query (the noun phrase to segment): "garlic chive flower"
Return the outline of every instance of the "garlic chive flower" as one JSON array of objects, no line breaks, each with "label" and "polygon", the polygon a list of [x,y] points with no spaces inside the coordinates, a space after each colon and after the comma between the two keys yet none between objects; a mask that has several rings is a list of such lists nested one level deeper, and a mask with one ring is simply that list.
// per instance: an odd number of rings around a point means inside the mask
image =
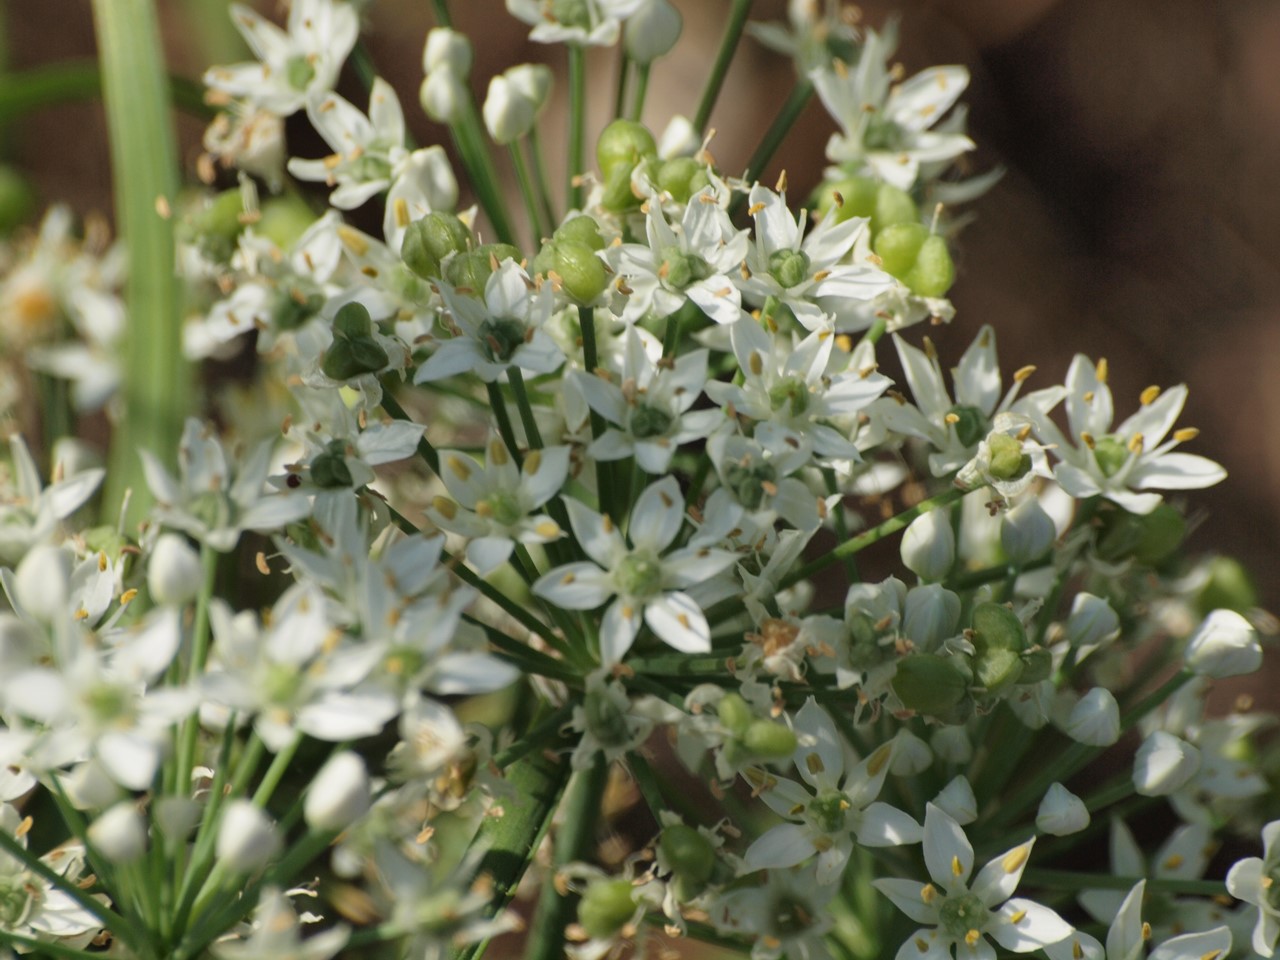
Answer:
[{"label": "garlic chive flower", "polygon": [[926,809],[923,842],[924,856],[931,882],[923,884],[913,880],[882,878],[871,883],[913,921],[924,925],[899,948],[896,960],[995,960],[996,952],[986,938],[990,937],[1004,950],[1025,954],[1065,939],[1073,929],[1052,910],[1025,898],[1012,898],[1030,854],[1033,840],[1022,843],[990,861],[970,880],[974,865],[974,851],[958,823],[931,802]]},{"label": "garlic chive flower", "polygon": [[600,655],[605,666],[619,663],[635,641],[643,620],[660,640],[686,653],[710,651],[710,630],[700,605],[688,589],[710,581],[736,561],[736,554],[691,542],[689,546],[666,553],[684,525],[684,499],[675,477],[666,477],[646,487],[637,500],[630,517],[626,538],[608,516],[597,513],[573,498],[565,501],[575,536],[590,559],[554,568],[534,583],[533,593],[567,610],[592,610],[612,599],[600,624]]},{"label": "garlic chive flower", "polygon": [[1078,930],[1056,944],[1049,945],[1044,949],[1050,960],[1142,960],[1145,955],[1151,960],[1214,960],[1230,953],[1233,937],[1230,929],[1225,925],[1172,937],[1159,944],[1147,954],[1147,943],[1151,936],[1151,926],[1142,921],[1141,913],[1146,897],[1145,880],[1140,880],[1124,897],[1110,924],[1104,945],[1088,934]]},{"label": "garlic chive flower", "polygon": [[612,46],[617,42],[622,22],[640,9],[649,0],[545,0],[506,0],[507,11],[533,28],[528,38],[539,43],[563,43],[581,46]]},{"label": "garlic chive flower", "polygon": [[1252,947],[1255,952],[1266,957],[1273,957],[1280,934],[1280,819],[1267,824],[1262,830],[1263,856],[1246,858],[1236,862],[1227,875],[1226,884],[1231,895],[1256,907],[1258,912],[1252,935]]}]

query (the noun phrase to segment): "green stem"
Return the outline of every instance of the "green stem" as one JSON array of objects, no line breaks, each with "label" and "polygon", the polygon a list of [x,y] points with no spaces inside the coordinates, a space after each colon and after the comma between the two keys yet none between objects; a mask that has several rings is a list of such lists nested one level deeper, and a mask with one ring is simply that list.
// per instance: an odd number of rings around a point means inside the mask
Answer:
[{"label": "green stem", "polygon": [[538,249],[542,238],[550,231],[542,222],[532,177],[518,142],[513,141],[508,147],[516,174],[518,186],[523,200],[528,221],[531,244],[530,249]]},{"label": "green stem", "polygon": [[932,510],[948,506],[963,497],[967,491],[956,488],[949,488],[941,493],[931,497],[841,544],[823,556],[801,567],[785,577],[779,585],[779,590],[784,589],[822,570],[847,556],[851,556],[908,526],[916,518]]},{"label": "green stem", "polygon": [[[598,357],[593,307],[580,306],[578,310],[580,335],[583,349],[584,369],[587,375],[594,376],[598,365]],[[611,464],[596,459],[595,465],[600,513],[610,513],[616,523],[621,523],[622,518],[618,513],[622,506],[615,501],[613,492]],[[593,438],[598,438],[606,431],[606,424],[602,415],[592,408],[590,415]]]},{"label": "green stem", "polygon": [[637,84],[632,106],[628,118],[639,123],[646,99],[650,72],[650,64],[640,64],[637,69]]},{"label": "green stem", "polygon": [[[755,183],[807,105],[814,91],[812,83],[806,79],[796,84],[750,159],[743,180],[749,184]],[[735,202],[730,214],[736,214],[748,197],[743,193]]]},{"label": "green stem", "polygon": [[1195,896],[1220,896],[1226,891],[1223,881],[1213,880],[1126,876],[1029,867],[1023,872],[1023,880],[1032,885],[1075,891],[1094,889],[1128,890],[1145,878],[1148,890]]},{"label": "green stem", "polygon": [[[408,422],[414,422],[404,409],[393,396],[387,383],[383,383],[382,407],[391,417]],[[426,440],[425,436],[418,441],[417,448],[418,453],[434,473],[439,475],[439,457],[434,447]]]},{"label": "green stem", "polygon": [[528,145],[534,176],[534,180],[542,209],[545,222],[550,230],[554,231],[557,221],[552,201],[548,178],[545,166],[538,127],[536,123],[528,134]]},{"label": "green stem", "polygon": [[493,756],[493,763],[499,769],[505,769],[517,761],[533,752],[542,748],[543,742],[561,738],[560,729],[571,720],[574,707],[572,702],[561,707],[521,735],[520,739]]},{"label": "green stem", "polygon": [[130,529],[146,515],[151,498],[137,451],[147,449],[170,466],[175,464],[184,416],[192,406],[190,391],[195,379],[181,357],[181,290],[175,271],[175,241],[172,214],[177,202],[178,174],[176,141],[170,115],[169,91],[155,10],[151,0],[92,0],[102,75],[102,83],[111,149],[116,215],[132,266],[126,286],[128,324],[123,345],[122,393],[125,411],[114,426],[104,500],[108,512],[124,501],[126,491],[133,490],[124,521]]},{"label": "green stem", "polygon": [[432,0],[432,6],[437,26],[448,28],[452,28],[452,20],[448,8],[447,0]]},{"label": "green stem", "polygon": [[[31,111],[55,104],[98,98],[103,90],[103,79],[97,60],[71,60],[34,67],[20,71],[0,74],[0,124],[8,124]],[[202,85],[185,78],[171,75],[165,78],[174,107],[201,119],[210,119],[217,112],[204,102]]]},{"label": "green stem", "polygon": [[581,45],[569,44],[568,49],[568,66],[570,93],[570,110],[566,194],[568,205],[571,209],[580,208],[582,201],[582,189],[576,182],[578,176],[585,171],[585,114],[586,80],[585,51]]},{"label": "green stem", "polygon": [[[558,869],[586,857],[591,851],[595,837],[595,827],[609,768],[602,754],[597,754],[590,767],[576,772],[568,788],[563,802],[564,814],[555,842],[552,868]],[[564,930],[572,914],[573,899],[560,893],[554,880],[542,886],[535,920],[525,954],[527,960],[560,960],[564,955]]]},{"label": "green stem", "polygon": [[540,449],[544,446],[526,388],[522,373],[518,366],[510,366],[507,371],[508,378],[519,412],[529,445],[531,449]]},{"label": "green stem", "polygon": [[741,37],[753,0],[734,0],[733,5],[718,52],[698,106],[693,123],[699,134],[705,134],[708,123]]},{"label": "green stem", "polygon": [[495,381],[486,384],[490,402],[490,406],[500,434],[518,468],[523,466],[523,457],[515,436],[511,419],[499,384]]},{"label": "green stem", "polygon": [[626,96],[631,64],[630,58],[624,47],[620,53],[614,112],[615,119],[623,118],[626,113]]},{"label": "green stem", "polygon": [[12,946],[24,946],[30,948],[30,955],[36,957],[46,956],[79,960],[100,960],[105,955],[101,952],[89,952],[69,947],[54,941],[39,940],[15,933],[9,932],[0,932],[0,943]]},{"label": "green stem", "polygon": [[[192,655],[187,674],[187,683],[193,687],[203,674],[208,655],[210,639],[210,606],[214,590],[219,554],[207,545],[201,545],[202,587],[197,599],[192,635]],[[169,787],[172,792],[185,796],[190,782],[190,776],[195,760],[200,726],[198,714],[194,714],[183,720],[174,771]]]}]

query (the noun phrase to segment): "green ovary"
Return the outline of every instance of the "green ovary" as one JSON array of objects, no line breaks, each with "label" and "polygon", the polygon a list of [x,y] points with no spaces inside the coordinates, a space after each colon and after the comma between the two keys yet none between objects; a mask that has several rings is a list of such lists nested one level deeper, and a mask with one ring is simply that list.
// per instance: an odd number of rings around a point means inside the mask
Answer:
[{"label": "green ovary", "polygon": [[788,379],[774,386],[769,393],[771,408],[775,411],[779,411],[786,407],[791,416],[801,416],[807,411],[809,392],[807,385],[798,379]]},{"label": "green ovary", "polygon": [[518,347],[525,341],[525,327],[514,319],[493,319],[484,321],[479,328],[478,335],[482,351],[489,361],[504,363],[509,361]]},{"label": "green ovary", "polygon": [[831,792],[819,796],[809,803],[807,809],[808,818],[820,829],[831,834],[842,832],[845,828],[849,805],[843,794],[836,792]]},{"label": "green ovary", "polygon": [[632,411],[630,419],[630,432],[635,439],[647,439],[653,437],[665,435],[673,423],[673,417],[666,412],[656,407],[641,404]]},{"label": "green ovary", "polygon": [[301,91],[306,90],[315,76],[315,70],[308,57],[301,55],[296,55],[288,60],[285,67],[287,81],[292,88]]},{"label": "green ovary", "polygon": [[615,582],[621,595],[642,599],[652,596],[660,590],[662,575],[661,567],[657,560],[645,554],[633,553],[622,559],[615,573]]},{"label": "green ovary", "polygon": [[810,259],[804,252],[796,250],[778,250],[769,256],[769,274],[785,289],[793,288],[803,282],[808,278],[810,266]]},{"label": "green ovary", "polygon": [[1129,456],[1129,452],[1125,445],[1117,438],[1113,436],[1104,436],[1096,441],[1093,450],[1098,466],[1104,476],[1109,477],[1114,476],[1123,467]]},{"label": "green ovary", "polygon": [[664,253],[663,266],[666,270],[665,279],[668,285],[677,290],[683,290],[692,284],[710,277],[712,272],[708,264],[701,256],[675,248],[670,248]]},{"label": "green ovary", "polygon": [[477,504],[477,513],[483,516],[488,516],[497,523],[505,527],[512,527],[525,517],[525,513],[518,500],[511,492],[499,491]]},{"label": "green ovary", "polygon": [[958,940],[963,940],[970,930],[981,930],[989,918],[989,911],[976,895],[969,893],[947,897],[939,909],[939,926],[950,936]]}]

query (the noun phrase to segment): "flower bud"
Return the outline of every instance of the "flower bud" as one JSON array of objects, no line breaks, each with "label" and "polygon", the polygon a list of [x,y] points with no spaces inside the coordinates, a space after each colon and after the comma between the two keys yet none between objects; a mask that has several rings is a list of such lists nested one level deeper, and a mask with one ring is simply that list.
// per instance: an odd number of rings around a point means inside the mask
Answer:
[{"label": "flower bud", "polygon": [[871,217],[871,227],[873,235],[877,235],[889,226],[901,223],[918,223],[920,218],[918,208],[909,194],[884,182],[877,185],[877,190]]},{"label": "flower bud", "polygon": [[535,118],[540,115],[548,99],[552,83],[552,71],[544,64],[521,64],[507,70],[504,74],[512,88],[532,105]]},{"label": "flower bud", "polygon": [[493,263],[501,264],[505,259],[521,260],[521,252],[512,245],[500,243],[491,243],[478,246],[471,250],[464,251],[451,258],[445,266],[445,279],[460,292],[465,292],[480,296],[485,289],[487,282],[493,271]]},{"label": "flower bud", "polygon": [[304,817],[308,825],[315,831],[337,831],[345,829],[369,810],[371,802],[370,781],[364,761],[353,751],[341,751],[333,755],[321,768],[312,781],[304,802]]},{"label": "flower bud", "polygon": [[15,600],[26,613],[43,623],[50,623],[67,612],[72,561],[71,553],[65,549],[46,544],[38,544],[29,550],[17,567],[14,583]]},{"label": "flower bud", "polygon": [[[964,825],[974,822],[978,814],[976,797],[969,781],[964,775],[958,775],[952,779],[931,802],[940,808],[959,824]],[[943,727],[942,731],[950,731],[957,735],[956,739],[968,739],[968,733],[960,727]],[[941,759],[948,760],[946,756],[939,754]],[[934,736],[935,745],[938,738]]]},{"label": "flower bud", "polygon": [[127,800],[116,804],[98,817],[89,827],[87,832],[90,843],[110,861],[116,865],[128,864],[139,858],[146,851],[147,839],[147,830],[145,822],[133,801]]},{"label": "flower bud", "polygon": [[199,555],[182,535],[166,532],[158,537],[147,562],[147,582],[150,595],[155,602],[167,606],[181,606],[196,598],[202,588],[203,576]]},{"label": "flower bud", "polygon": [[271,818],[261,809],[249,800],[237,799],[228,802],[224,809],[215,847],[218,860],[235,873],[251,873],[266,865],[281,847],[281,839]]},{"label": "flower bud", "polygon": [[1218,609],[1209,614],[1187,644],[1184,655],[1187,667],[1194,672],[1217,679],[1255,672],[1261,666],[1263,653],[1255,631],[1245,618],[1232,610]]},{"label": "flower bud", "polygon": [[935,729],[930,738],[930,746],[936,756],[948,763],[966,764],[972,759],[973,745],[969,732],[961,727],[942,726]]},{"label": "flower bud", "polygon": [[490,135],[497,144],[506,145],[526,134],[531,128],[535,119],[535,104],[524,96],[522,92],[514,86],[506,75],[494,76],[490,81],[482,111],[485,124]]},{"label": "flower bud", "polygon": [[553,238],[558,241],[569,241],[583,244],[595,251],[603,250],[606,245],[599,231],[599,226],[592,217],[583,215],[574,217],[565,221],[554,231]]},{"label": "flower bud", "polygon": [[1075,597],[1070,614],[1064,628],[1065,637],[1073,647],[1093,647],[1113,640],[1119,635],[1120,629],[1119,617],[1106,601],[1094,595],[1082,592]]},{"label": "flower bud", "polygon": [[[559,279],[561,291],[578,304],[591,304],[606,290],[608,279],[603,262],[588,245],[571,241],[554,241],[543,248],[543,253],[550,253],[544,261],[540,255],[539,259],[546,266],[548,275],[554,272]],[[535,271],[540,266],[535,262]]]},{"label": "flower bud", "polygon": [[1067,720],[1066,733],[1077,742],[1093,746],[1108,746],[1116,742],[1120,733],[1120,721],[1119,706],[1113,695],[1104,687],[1094,687],[1077,702]]},{"label": "flower bud", "polygon": [[1056,530],[1052,519],[1035,498],[1028,498],[1007,512],[1003,518],[1000,531],[1001,543],[1010,561],[1018,565],[1024,565],[1043,556],[1050,548],[1056,537]]},{"label": "flower bud", "polygon": [[679,822],[666,827],[662,832],[659,845],[659,851],[669,870],[695,883],[702,883],[709,879],[716,864],[715,851],[710,841],[696,829]]},{"label": "flower bud", "polygon": [[457,74],[448,69],[438,69],[426,74],[419,88],[419,103],[425,114],[433,121],[444,124],[454,124],[459,122],[467,94],[466,88]]},{"label": "flower bud", "polygon": [[1037,829],[1041,832],[1057,836],[1064,836],[1081,831],[1090,824],[1090,815],[1084,803],[1060,783],[1054,783],[1048,789],[1039,807],[1036,819]]},{"label": "flower bud", "polygon": [[840,180],[826,181],[816,190],[809,203],[824,217],[833,217],[836,224],[854,217],[868,218],[874,213],[878,189],[878,182],[866,177],[853,177]]},{"label": "flower bud", "polygon": [[961,602],[959,596],[938,584],[926,584],[912,588],[906,595],[902,623],[902,633],[913,641],[918,648],[931,650],[956,633],[961,611]]},{"label": "flower bud", "polygon": [[760,719],[753,721],[747,728],[741,738],[743,746],[752,754],[757,757],[770,760],[781,760],[790,757],[796,749],[797,741],[794,731],[783,723]]},{"label": "flower bud", "polygon": [[599,169],[606,178],[615,168],[624,167],[629,171],[646,158],[656,157],[657,149],[653,136],[645,126],[635,121],[618,118],[603,129],[596,144],[596,158]]},{"label": "flower bud", "polygon": [[352,338],[338,337],[326,352],[320,368],[325,376],[334,381],[345,381],[361,374],[377,372],[387,365],[389,358],[384,348],[371,337],[363,336]]},{"label": "flower bud", "polygon": [[1165,731],[1154,731],[1143,743],[1138,750],[1135,758],[1133,780],[1136,792],[1146,796],[1160,796],[1174,793],[1182,787],[1198,772],[1201,760],[1199,751],[1192,745]]},{"label": "flower bud", "polygon": [[927,227],[917,222],[889,224],[876,235],[873,245],[874,252],[880,257],[882,269],[901,280],[912,267],[925,240],[929,236]]},{"label": "flower bud", "polygon": [[922,772],[931,766],[933,759],[932,751],[925,741],[904,729],[894,737],[895,746],[889,771],[896,777],[910,777]]},{"label": "flower bud", "polygon": [[[955,268],[944,238],[936,234],[927,237],[919,248],[914,263],[901,278],[912,292],[924,297],[943,297],[955,282]],[[1012,475],[1001,479],[1014,479]]]},{"label": "flower bud", "polygon": [[692,157],[677,157],[663,161],[656,169],[656,184],[660,190],[669,194],[676,202],[687,203],[694,194],[709,184],[706,168]]},{"label": "flower bud", "polygon": [[624,879],[595,880],[586,888],[578,907],[578,919],[585,932],[593,939],[608,939],[614,936],[632,917],[636,910],[632,884]]},{"label": "flower bud", "polygon": [[666,0],[650,0],[626,21],[623,40],[625,49],[629,57],[638,64],[647,64],[669,52],[679,38],[682,27],[682,18],[678,10]]},{"label": "flower bud", "polygon": [[927,715],[942,714],[957,706],[966,698],[972,678],[953,658],[927,653],[908,656],[899,662],[892,683],[893,689],[906,708]]},{"label": "flower bud", "polygon": [[1244,566],[1232,557],[1216,556],[1208,561],[1208,578],[1196,598],[1196,606],[1203,616],[1213,610],[1223,608],[1243,613],[1256,606],[1258,601],[1256,588]]},{"label": "flower bud", "polygon": [[471,245],[473,238],[470,230],[454,213],[434,212],[408,224],[401,245],[401,256],[407,266],[420,277],[431,280],[440,278],[440,265],[449,255],[465,251]]},{"label": "flower bud", "polygon": [[658,140],[657,147],[657,155],[665,160],[681,157],[690,158],[700,150],[702,143],[702,137],[697,129],[688,118],[682,115],[675,115],[671,119]]},{"label": "flower bud", "polygon": [[435,27],[428,32],[423,52],[423,72],[429,74],[438,70],[446,70],[463,79],[470,71],[473,59],[473,50],[470,40],[463,34],[445,27]]},{"label": "flower bud", "polygon": [[901,557],[905,565],[924,581],[941,581],[950,571],[955,560],[955,539],[948,510],[935,509],[928,511],[915,519],[904,532],[900,545]]},{"label": "flower bud", "polygon": [[728,730],[737,735],[742,735],[754,719],[754,715],[747,703],[738,693],[728,693],[717,703],[717,711],[721,724]]}]

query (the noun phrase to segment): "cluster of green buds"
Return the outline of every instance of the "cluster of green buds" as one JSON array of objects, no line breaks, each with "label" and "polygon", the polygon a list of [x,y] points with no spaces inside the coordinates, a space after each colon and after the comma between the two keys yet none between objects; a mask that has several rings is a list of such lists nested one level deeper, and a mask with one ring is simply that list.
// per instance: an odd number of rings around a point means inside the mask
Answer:
[{"label": "cluster of green buds", "polygon": [[324,355],[321,367],[323,373],[332,380],[344,381],[363,374],[375,372],[385,367],[389,361],[387,350],[373,337],[373,324],[367,308],[358,302],[349,302],[338,310],[333,323],[334,341]]},{"label": "cluster of green buds", "polygon": [[595,254],[605,246],[595,221],[590,216],[579,216],[565,221],[543,245],[532,263],[533,273],[553,279],[570,298],[582,305],[591,304],[603,293],[608,283],[608,277],[603,261]]},{"label": "cluster of green buds", "polygon": [[729,692],[717,704],[718,718],[729,736],[723,747],[725,761],[733,768],[749,763],[784,760],[792,756],[796,748],[797,740],[794,731],[784,723],[759,717],[738,693]]},{"label": "cluster of green buds", "polygon": [[464,253],[473,247],[474,239],[470,229],[453,213],[434,212],[410,223],[405,232],[401,245],[401,257],[408,268],[420,277],[427,280],[439,279],[443,276],[442,265],[454,255]]}]

